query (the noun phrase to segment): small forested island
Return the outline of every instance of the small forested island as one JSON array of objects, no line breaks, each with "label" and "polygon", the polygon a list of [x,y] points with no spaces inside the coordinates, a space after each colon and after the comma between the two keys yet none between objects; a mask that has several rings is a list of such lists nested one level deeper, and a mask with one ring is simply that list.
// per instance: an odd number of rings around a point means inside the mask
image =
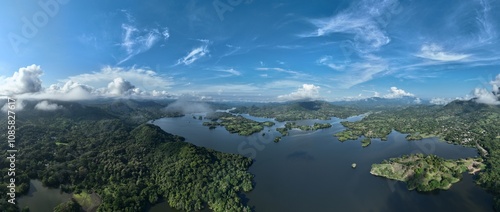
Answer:
[{"label": "small forested island", "polygon": [[231,133],[236,133],[243,136],[248,136],[261,131],[266,127],[271,127],[276,123],[269,121],[263,122],[259,122],[248,119],[240,115],[235,115],[225,112],[217,112],[208,114],[206,118],[212,120],[208,122],[203,122],[203,126],[209,126],[210,130],[218,126],[224,126],[227,131]]},{"label": "small forested island", "polygon": [[284,136],[288,135],[288,131],[294,129],[299,129],[305,131],[314,131],[316,130],[330,128],[332,125],[329,123],[315,123],[312,125],[299,125],[295,122],[286,122],[284,127],[278,128],[276,128],[276,131],[280,132],[282,135],[283,136]]},{"label": "small forested island", "polygon": [[379,164],[373,164],[370,173],[377,176],[381,176],[390,179],[406,182],[409,190],[426,191],[431,191],[437,189],[449,189],[453,183],[458,182],[461,178],[462,173],[466,171],[473,174],[485,168],[482,158],[473,158],[454,160],[449,160],[438,157],[434,155],[412,154],[386,160]]},{"label": "small forested island", "polygon": [[328,120],[332,117],[345,118],[361,114],[367,111],[363,109],[349,107],[337,106],[327,102],[321,101],[305,101],[301,102],[268,104],[259,106],[254,105],[249,107],[243,106],[238,107],[231,111],[235,113],[247,113],[253,116],[260,117],[273,118],[277,121],[281,122],[288,121],[292,121],[310,119],[315,119]]},{"label": "small forested island", "polygon": [[362,147],[366,147],[370,145],[371,143],[371,139],[369,138],[365,138],[360,142],[362,143]]}]

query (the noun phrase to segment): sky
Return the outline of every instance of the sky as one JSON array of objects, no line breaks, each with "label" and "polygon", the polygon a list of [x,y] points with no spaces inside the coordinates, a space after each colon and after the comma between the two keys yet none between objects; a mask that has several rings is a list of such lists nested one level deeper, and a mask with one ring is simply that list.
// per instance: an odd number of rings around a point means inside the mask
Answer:
[{"label": "sky", "polygon": [[393,98],[409,96],[432,100],[436,103],[475,97],[498,105],[498,87],[500,83],[500,12],[500,0],[465,0],[455,1],[433,0],[348,0],[282,1],[242,0],[130,1],[20,0],[4,2],[0,10],[0,95],[25,98],[75,100],[99,97],[128,98],[171,98],[188,97],[201,100],[222,101],[283,101],[303,99],[318,99],[330,101],[359,99],[372,97]]}]

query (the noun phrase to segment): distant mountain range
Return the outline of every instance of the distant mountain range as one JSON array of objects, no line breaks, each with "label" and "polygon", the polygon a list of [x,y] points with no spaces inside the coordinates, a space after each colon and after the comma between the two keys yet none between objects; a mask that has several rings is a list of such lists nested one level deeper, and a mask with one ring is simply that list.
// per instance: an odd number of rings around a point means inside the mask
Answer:
[{"label": "distant mountain range", "polygon": [[348,106],[364,108],[387,108],[402,107],[416,105],[429,105],[431,101],[422,99],[415,97],[411,97],[405,96],[407,97],[395,98],[389,98],[373,97],[364,99],[349,101],[341,101],[331,102],[332,104],[342,106]]}]

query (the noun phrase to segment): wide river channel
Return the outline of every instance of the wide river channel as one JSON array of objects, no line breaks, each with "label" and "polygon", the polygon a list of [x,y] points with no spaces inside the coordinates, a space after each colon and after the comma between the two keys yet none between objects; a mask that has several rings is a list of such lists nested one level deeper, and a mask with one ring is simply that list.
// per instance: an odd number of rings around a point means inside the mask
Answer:
[{"label": "wide river channel", "polygon": [[[393,132],[389,135],[388,140],[372,139],[372,144],[363,149],[360,140],[340,142],[332,135],[344,129],[337,117],[330,120],[308,120],[298,121],[297,124],[332,123],[333,127],[312,132],[293,130],[278,143],[273,142],[274,137],[279,135],[274,128],[283,126],[285,122],[278,122],[272,119],[254,117],[244,114],[245,117],[258,121],[273,121],[277,125],[263,130],[267,134],[257,133],[247,137],[228,133],[222,126],[211,130],[202,124],[203,120],[194,119],[191,114],[183,117],[173,118],[163,118],[153,122],[167,132],[185,137],[186,142],[228,153],[234,153],[252,157],[254,161],[249,170],[254,175],[255,187],[251,192],[245,194],[246,202],[257,212],[266,211],[399,211],[492,211],[492,196],[474,183],[472,175],[464,173],[461,181],[453,185],[449,190],[424,193],[408,190],[405,183],[374,176],[369,173],[372,164],[393,157],[414,153],[433,154],[449,159],[472,157],[479,155],[476,149],[446,143],[436,138],[429,138],[418,141],[407,141],[404,134]],[[152,207],[151,212],[174,211],[165,202]],[[349,122],[360,120],[361,116],[348,118]],[[352,162],[358,164],[354,170],[351,166]],[[193,114],[197,117],[204,114]]]}]

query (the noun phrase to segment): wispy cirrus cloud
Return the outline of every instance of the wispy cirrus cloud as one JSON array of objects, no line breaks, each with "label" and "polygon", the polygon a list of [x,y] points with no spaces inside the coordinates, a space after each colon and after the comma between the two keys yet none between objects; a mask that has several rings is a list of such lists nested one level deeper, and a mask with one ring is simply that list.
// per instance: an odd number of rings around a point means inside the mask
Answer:
[{"label": "wispy cirrus cloud", "polygon": [[334,63],[331,56],[323,56],[316,61],[316,64],[326,66],[338,72],[333,74],[332,80],[338,82],[337,84],[342,88],[347,89],[359,84],[369,81],[373,79],[378,75],[382,75],[389,72],[390,65],[382,58],[369,54],[363,56],[363,60],[359,62],[350,63],[346,64]]},{"label": "wispy cirrus cloud", "polygon": [[394,0],[385,0],[383,1],[362,1],[354,3],[348,8],[330,17],[317,19],[310,19],[309,22],[315,26],[317,30],[299,35],[301,37],[315,37],[326,36],[334,34],[345,33],[352,35],[353,44],[357,51],[365,53],[375,51],[388,44],[391,40],[385,28],[384,16],[394,11],[399,5],[398,1]]},{"label": "wispy cirrus cloud", "polygon": [[228,68],[230,69],[219,69],[215,71],[227,73],[228,74],[221,77],[235,76],[239,76],[242,75],[241,72],[236,70],[232,68]]},{"label": "wispy cirrus cloud", "polygon": [[182,58],[181,57],[175,65],[183,64],[185,65],[189,65],[193,63],[199,59],[205,56],[209,53],[209,49],[208,48],[210,41],[208,40],[198,40],[201,41],[203,43],[202,45],[198,47],[191,50],[187,55]]},{"label": "wispy cirrus cloud", "polygon": [[494,26],[493,27],[492,21],[490,16],[491,8],[490,2],[487,0],[479,0],[480,5],[482,6],[482,10],[478,11],[477,10],[477,14],[476,21],[479,27],[478,40],[481,43],[487,43],[496,38],[497,37],[497,33]]},{"label": "wispy cirrus cloud", "polygon": [[318,63],[316,64],[328,66],[330,68],[337,71],[341,71],[345,69],[346,66],[344,64],[336,63],[333,60],[333,58],[334,57],[326,55],[328,56],[323,56],[315,62]]},{"label": "wispy cirrus cloud", "polygon": [[271,71],[283,73],[289,74],[292,78],[301,77],[309,76],[306,74],[302,73],[298,71],[290,70],[282,68],[276,67],[258,67],[260,68],[256,68],[256,70],[261,71]]},{"label": "wispy cirrus cloud", "polygon": [[127,61],[133,57],[137,55],[147,51],[153,47],[157,43],[161,40],[167,40],[170,36],[168,28],[158,29],[159,28],[147,29],[140,29],[130,24],[122,24],[122,40],[119,45],[125,50],[126,56],[117,63],[117,65],[121,64]]},{"label": "wispy cirrus cloud", "polygon": [[422,45],[422,46],[419,53],[414,56],[416,56],[422,58],[433,60],[446,62],[453,61],[458,61],[463,60],[469,57],[471,55],[467,54],[462,54],[450,52],[445,50],[440,46],[436,44],[432,43],[433,44],[426,44]]}]

